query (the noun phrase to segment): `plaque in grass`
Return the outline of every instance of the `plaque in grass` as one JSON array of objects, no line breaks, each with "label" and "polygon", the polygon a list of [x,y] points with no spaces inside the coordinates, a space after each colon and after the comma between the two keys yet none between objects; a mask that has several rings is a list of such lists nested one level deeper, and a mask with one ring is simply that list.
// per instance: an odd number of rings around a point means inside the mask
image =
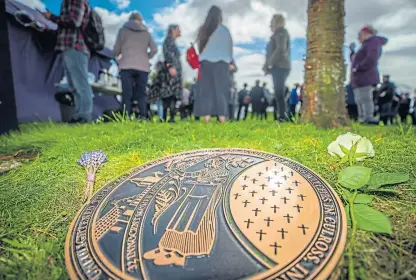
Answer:
[{"label": "plaque in grass", "polygon": [[325,279],[331,275],[344,249],[347,228],[345,215],[341,202],[330,186],[311,170],[293,161],[279,156],[256,151],[233,149],[214,149],[188,152],[163,158],[144,165],[102,188],[80,211],[70,228],[66,243],[66,263],[71,279],[280,279]]}]

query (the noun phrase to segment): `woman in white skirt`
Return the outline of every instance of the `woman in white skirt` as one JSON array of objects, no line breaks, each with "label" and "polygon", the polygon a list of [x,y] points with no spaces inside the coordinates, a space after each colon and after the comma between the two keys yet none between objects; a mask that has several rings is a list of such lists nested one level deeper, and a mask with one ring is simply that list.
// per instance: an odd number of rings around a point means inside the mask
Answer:
[{"label": "woman in white skirt", "polygon": [[198,82],[198,92],[195,97],[194,114],[197,118],[203,116],[206,123],[210,121],[211,116],[218,116],[220,122],[224,123],[229,113],[230,92],[231,84],[231,73],[234,67],[232,66],[233,56],[233,44],[231,35],[228,29],[222,23],[222,11],[216,6],[212,6],[208,13],[205,23],[200,27],[197,41],[200,54],[199,58],[200,62],[200,79]]}]

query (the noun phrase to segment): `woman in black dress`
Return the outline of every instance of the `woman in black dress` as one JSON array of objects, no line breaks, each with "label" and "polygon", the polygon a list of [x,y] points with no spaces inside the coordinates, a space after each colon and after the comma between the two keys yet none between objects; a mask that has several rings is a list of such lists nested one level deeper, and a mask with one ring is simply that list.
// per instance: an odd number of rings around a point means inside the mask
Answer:
[{"label": "woman in black dress", "polygon": [[164,64],[158,72],[153,84],[150,94],[149,99],[154,100],[161,99],[163,103],[163,122],[167,121],[168,110],[169,111],[170,117],[169,122],[175,122],[176,106],[176,101],[181,100],[183,88],[182,81],[182,68],[180,58],[180,52],[175,42],[177,38],[181,36],[181,31],[178,25],[170,25],[168,29],[167,36],[163,45]]}]

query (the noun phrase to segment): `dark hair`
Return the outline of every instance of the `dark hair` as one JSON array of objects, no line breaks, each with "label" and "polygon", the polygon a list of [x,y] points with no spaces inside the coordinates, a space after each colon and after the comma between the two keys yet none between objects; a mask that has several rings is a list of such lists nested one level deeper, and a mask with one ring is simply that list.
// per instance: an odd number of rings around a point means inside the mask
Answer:
[{"label": "dark hair", "polygon": [[209,38],[221,23],[222,19],[222,13],[221,9],[217,6],[212,6],[209,11],[205,21],[203,25],[200,27],[197,40],[199,49],[199,52],[202,52],[206,46],[207,42],[208,42]]},{"label": "dark hair", "polygon": [[249,85],[246,83],[244,83],[244,87],[247,87]]},{"label": "dark hair", "polygon": [[167,34],[168,36],[172,36],[173,30],[174,30],[180,27],[179,26],[178,24],[170,24],[168,27]]}]

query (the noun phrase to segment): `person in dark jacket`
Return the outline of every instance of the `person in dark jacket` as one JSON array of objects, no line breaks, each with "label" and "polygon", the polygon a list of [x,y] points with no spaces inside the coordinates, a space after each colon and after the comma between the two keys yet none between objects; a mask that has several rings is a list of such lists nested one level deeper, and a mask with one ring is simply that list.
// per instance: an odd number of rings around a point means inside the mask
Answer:
[{"label": "person in dark jacket", "polygon": [[239,106],[237,118],[237,121],[239,121],[241,116],[241,113],[244,112],[244,115],[243,120],[246,120],[248,113],[248,109],[250,102],[250,95],[247,89],[248,86],[247,83],[245,83],[243,88],[238,94],[238,100]]},{"label": "person in dark jacket", "polygon": [[411,100],[410,96],[408,92],[406,92],[400,94],[400,99],[398,109],[398,114],[400,117],[401,122],[402,124],[406,124],[407,122],[407,116],[410,115],[410,108]]},{"label": "person in dark jacket", "polygon": [[351,85],[354,91],[355,99],[357,104],[359,119],[360,122],[372,124],[379,122],[374,119],[374,104],[372,94],[373,87],[380,82],[378,68],[378,59],[380,58],[382,50],[382,46],[387,43],[387,39],[382,37],[377,36],[377,31],[369,25],[364,27],[363,27],[359,33],[359,39],[362,45],[360,49],[351,55],[352,62],[351,69]]},{"label": "person in dark jacket", "polygon": [[392,123],[393,119],[393,99],[395,95],[395,88],[394,84],[390,82],[390,78],[388,75],[384,75],[383,78],[383,82],[379,90],[378,97],[378,103],[380,115],[380,119],[386,126],[389,122]]},{"label": "person in dark jacket", "polygon": [[297,83],[287,96],[287,100],[289,109],[288,110],[288,114],[289,118],[293,121],[293,119],[296,115],[296,107],[299,101],[299,98],[298,91],[300,88],[300,84]]},{"label": "person in dark jacket", "polygon": [[250,93],[252,108],[252,120],[256,115],[256,119],[263,119],[263,115],[262,113],[264,106],[265,99],[263,89],[260,85],[260,81],[258,79],[255,86],[251,89]]},{"label": "person in dark jacket", "polygon": [[287,119],[286,113],[285,92],[285,84],[286,80],[289,75],[291,67],[290,54],[290,37],[288,32],[285,28],[285,18],[281,15],[274,15],[270,26],[273,33],[266,50],[266,62],[262,70],[267,74],[271,74],[273,78],[275,99],[276,104],[275,111],[277,106],[279,110],[279,118],[276,118],[278,114],[274,114],[276,121],[286,121]]},{"label": "person in dark jacket", "polygon": [[355,101],[354,94],[353,90],[350,84],[348,84],[345,89],[345,92],[346,106],[349,118],[353,121],[357,121],[358,119],[358,112],[357,105]]}]

